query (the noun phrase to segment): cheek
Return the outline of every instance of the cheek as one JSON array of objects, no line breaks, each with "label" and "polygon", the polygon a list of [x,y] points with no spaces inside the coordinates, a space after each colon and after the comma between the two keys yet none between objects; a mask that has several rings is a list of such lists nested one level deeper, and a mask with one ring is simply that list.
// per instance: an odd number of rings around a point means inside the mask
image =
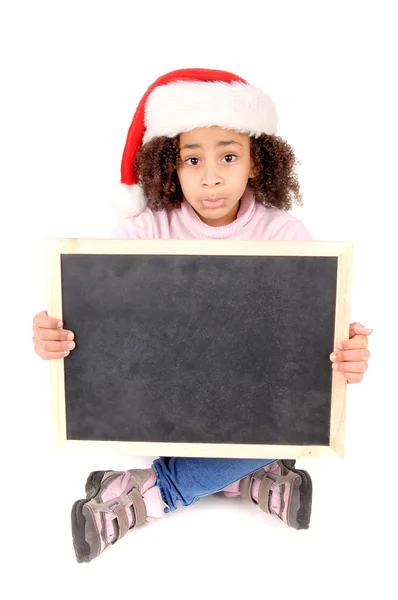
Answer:
[{"label": "cheek", "polygon": [[250,164],[244,163],[242,162],[240,165],[235,168],[233,172],[233,176],[235,180],[244,181],[247,183],[248,178],[252,176]]},{"label": "cheek", "polygon": [[195,184],[197,181],[199,176],[199,172],[182,168],[178,170],[177,169],[177,173],[181,186],[189,187],[191,185]]},{"label": "cheek", "polygon": [[177,169],[177,174],[180,184],[183,185],[186,179],[185,173],[183,169]]},{"label": "cheek", "polygon": [[185,197],[186,198],[192,195],[192,189],[195,184],[194,178],[190,175],[187,174],[186,170],[182,169],[178,169],[180,170],[177,170],[177,174],[182,191],[182,192]]}]

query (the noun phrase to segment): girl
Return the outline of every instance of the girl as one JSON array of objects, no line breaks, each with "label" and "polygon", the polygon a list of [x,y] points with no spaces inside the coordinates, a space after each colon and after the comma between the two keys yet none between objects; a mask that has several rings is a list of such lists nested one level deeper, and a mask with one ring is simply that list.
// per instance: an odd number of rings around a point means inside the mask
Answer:
[{"label": "girl", "polygon": [[[113,233],[115,238],[156,239],[309,240],[311,236],[300,221],[288,213],[294,202],[301,205],[300,187],[294,169],[296,161],[292,148],[276,134],[277,114],[272,98],[235,75],[227,72],[202,69],[191,69],[171,72],[159,78],[147,91],[138,106],[128,134],[121,165],[121,183],[130,196],[124,207],[124,218]],[[280,519],[294,529],[307,529],[310,523],[312,484],[308,472],[295,468],[295,460],[252,459],[158,458],[148,469],[134,469],[126,471],[94,471],[88,477],[85,489],[86,498],[75,502],[72,509],[72,533],[77,562],[89,562],[132,529],[146,521],[154,521],[177,508],[177,501],[186,507],[207,495],[222,491],[227,496],[240,496],[257,504],[261,510]],[[338,344],[338,350],[330,355],[332,366],[343,372],[348,382],[361,382],[369,360],[367,337],[372,331],[355,322],[350,328],[350,339]],[[35,351],[44,359],[56,359],[67,356],[75,346],[73,332],[64,330],[58,321],[43,311],[33,318]]]}]

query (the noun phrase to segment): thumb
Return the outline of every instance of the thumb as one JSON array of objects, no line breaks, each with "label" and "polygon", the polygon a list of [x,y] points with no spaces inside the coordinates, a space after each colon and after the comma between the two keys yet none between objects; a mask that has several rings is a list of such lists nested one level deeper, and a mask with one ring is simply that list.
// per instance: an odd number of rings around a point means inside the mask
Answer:
[{"label": "thumb", "polygon": [[371,334],[373,331],[373,329],[366,328],[366,327],[359,323],[356,322],[350,325],[350,338],[355,336],[356,335],[363,335],[367,336]]}]

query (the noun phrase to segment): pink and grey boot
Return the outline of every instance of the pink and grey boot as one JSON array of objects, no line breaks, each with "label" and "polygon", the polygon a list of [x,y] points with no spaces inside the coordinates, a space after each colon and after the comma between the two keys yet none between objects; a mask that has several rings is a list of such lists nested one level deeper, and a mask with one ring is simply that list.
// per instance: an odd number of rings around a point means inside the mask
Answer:
[{"label": "pink and grey boot", "polygon": [[156,520],[164,515],[163,509],[166,505],[162,501],[159,488],[155,486],[156,482],[155,470],[151,469],[134,469],[126,471],[95,471],[90,474],[85,485],[86,498],[75,502],[72,508],[71,515],[73,541],[77,562],[88,562],[97,557],[107,548],[123,537],[128,531],[145,522]]},{"label": "pink and grey boot", "polygon": [[312,497],[312,483],[311,478],[307,471],[295,469],[295,460],[278,460],[234,483],[222,490],[227,497],[240,496],[251,501],[256,504],[266,513],[275,515],[289,526],[296,529],[308,529],[310,521]]}]

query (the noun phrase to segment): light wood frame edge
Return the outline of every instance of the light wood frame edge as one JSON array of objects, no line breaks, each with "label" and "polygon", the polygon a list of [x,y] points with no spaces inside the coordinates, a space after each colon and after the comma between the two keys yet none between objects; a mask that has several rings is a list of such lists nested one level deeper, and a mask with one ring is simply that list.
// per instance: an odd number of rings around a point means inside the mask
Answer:
[{"label": "light wood frame edge", "polygon": [[[52,430],[52,440],[53,448],[57,448],[64,444],[67,438],[66,433],[66,407],[65,390],[64,359],[49,360],[50,376],[51,410]],[[62,300],[61,269],[61,255],[63,252],[58,240],[46,240],[46,268],[47,290],[47,302],[48,316],[63,319]]]},{"label": "light wood frame edge", "polygon": [[[351,287],[353,252],[353,243],[347,242],[340,252],[338,256],[336,300],[336,312],[334,342],[334,349],[337,350],[337,344],[342,341],[349,338],[350,311],[351,295],[350,291]],[[347,382],[343,374],[340,372],[333,370],[332,385],[332,398],[331,415],[330,438],[330,446],[336,453],[339,457],[344,458],[345,421],[346,413],[346,400]]]}]

